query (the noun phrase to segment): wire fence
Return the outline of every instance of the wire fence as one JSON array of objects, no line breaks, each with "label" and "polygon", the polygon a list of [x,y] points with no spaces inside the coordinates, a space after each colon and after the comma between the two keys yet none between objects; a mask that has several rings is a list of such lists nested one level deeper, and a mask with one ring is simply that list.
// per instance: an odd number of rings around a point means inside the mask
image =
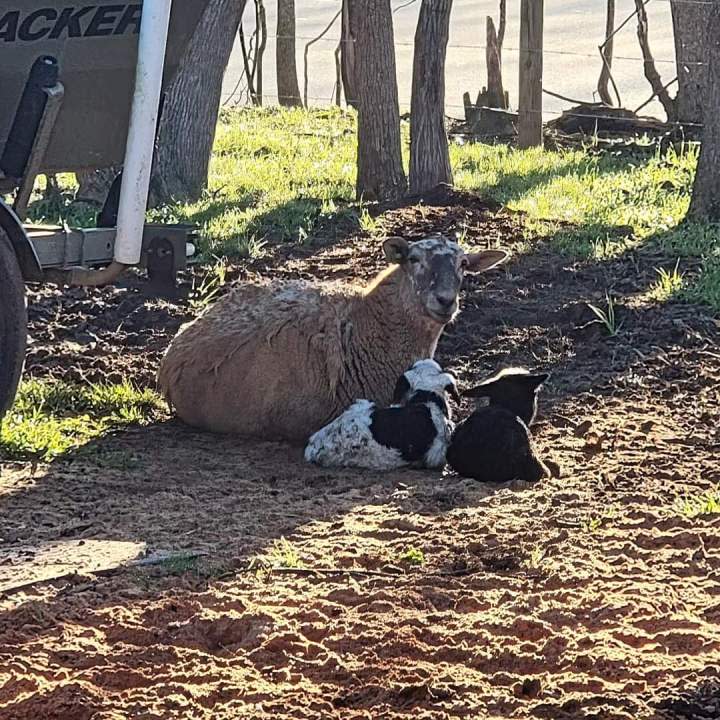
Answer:
[{"label": "wire fence", "polygon": [[[266,40],[285,40],[294,38],[298,41],[326,42],[336,45],[346,43],[354,43],[355,39],[345,40],[339,37],[324,37],[301,35],[268,35]],[[542,48],[529,48],[526,52],[539,53],[546,55],[569,56],[581,58],[591,58],[596,60],[600,58],[599,52],[588,53],[566,50],[561,50]],[[484,44],[448,43],[447,49],[486,50],[488,46]],[[646,62],[645,58],[638,56],[626,56],[613,54],[613,60],[634,61],[642,63]],[[655,63],[676,65],[676,58],[654,58]],[[414,41],[395,41],[394,47],[414,47]],[[695,66],[709,65],[704,61],[688,61],[682,60],[682,65]],[[520,52],[520,48],[503,44],[502,52]],[[700,0],[684,0],[688,2],[700,2]],[[657,2],[663,0],[653,0]]]},{"label": "wire fence", "polygon": [[[527,110],[524,112],[542,115],[543,118],[574,117],[584,119],[618,121],[618,116],[616,115],[597,113],[573,112],[569,110],[561,111],[551,111]],[[296,100],[296,96],[280,96],[276,94],[263,94],[261,97],[265,100],[271,101],[290,100]],[[333,104],[334,93],[332,97],[314,96],[309,96],[307,100],[328,105]],[[445,105],[446,109],[465,109],[465,105],[446,103]],[[682,124],[685,127],[703,127],[702,123],[684,121]]]},{"label": "wire fence", "polygon": [[[327,95],[307,93],[308,49],[319,42],[334,48],[335,52],[353,39],[346,40],[337,33],[330,35],[329,31],[339,18],[337,12],[324,30],[316,35],[300,34],[293,36],[273,34],[266,35],[266,42],[291,39],[305,46],[305,91],[303,98],[306,104],[325,106],[335,104],[339,96],[337,82]],[[612,54],[612,63],[636,63],[640,79],[651,65],[677,67],[681,73],[708,66],[708,62],[704,59],[675,57],[644,57],[638,54]],[[523,112],[542,115],[544,120],[551,120],[561,116],[603,121],[618,120],[617,115],[611,114],[605,105],[593,99],[582,102],[545,88],[547,95],[573,105],[582,103],[599,106],[597,112],[573,112],[572,107],[560,109],[527,110]],[[566,58],[579,61],[595,60],[599,63],[603,62],[602,45],[595,52],[547,47],[523,49],[524,52],[541,54],[550,58]],[[236,106],[248,101],[250,93],[246,78],[242,74],[232,92],[223,96],[223,106]],[[447,46],[447,53],[468,51],[478,54],[488,49],[487,43],[450,42]],[[715,4],[715,0],[645,0],[640,10],[651,2],[679,5],[689,5],[707,8]],[[503,64],[507,64],[508,56],[516,64],[521,47],[503,44],[502,49]],[[254,97],[273,104],[285,99],[273,93],[263,93]],[[446,114],[466,110],[466,104],[445,102]],[[651,103],[658,101],[659,92],[653,87],[652,95],[636,108],[637,113]],[[639,11],[636,5],[636,11],[615,27],[614,35],[627,25]],[[414,41],[394,40],[395,48],[414,48]],[[668,82],[663,83],[662,90],[666,91],[679,80],[677,76]],[[702,128],[702,122],[682,122],[683,126]],[[394,12],[418,1],[410,0],[395,8]],[[404,100],[401,105],[408,106],[408,101]],[[335,65],[333,61],[333,77],[335,74]]]}]

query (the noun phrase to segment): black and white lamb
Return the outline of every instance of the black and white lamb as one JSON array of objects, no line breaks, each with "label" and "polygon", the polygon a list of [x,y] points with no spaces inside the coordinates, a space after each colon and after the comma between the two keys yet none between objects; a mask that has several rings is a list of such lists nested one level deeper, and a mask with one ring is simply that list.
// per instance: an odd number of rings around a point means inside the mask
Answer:
[{"label": "black and white lamb", "polygon": [[459,475],[487,482],[504,482],[516,479],[535,482],[549,475],[548,469],[538,457],[529,428],[537,413],[537,400],[539,389],[548,378],[548,374],[531,374],[525,369],[514,368],[501,371],[478,385],[463,392],[464,396],[489,399],[489,404],[476,410],[455,428],[447,452],[447,462]]},{"label": "black and white lamb", "polygon": [[383,408],[365,399],[357,400],[337,418],[311,436],[305,450],[305,460],[326,467],[348,467],[389,470],[411,465],[416,467],[441,468],[446,464],[446,451],[453,429],[447,394],[458,397],[455,379],[430,358],[417,362],[397,380],[392,406]]}]

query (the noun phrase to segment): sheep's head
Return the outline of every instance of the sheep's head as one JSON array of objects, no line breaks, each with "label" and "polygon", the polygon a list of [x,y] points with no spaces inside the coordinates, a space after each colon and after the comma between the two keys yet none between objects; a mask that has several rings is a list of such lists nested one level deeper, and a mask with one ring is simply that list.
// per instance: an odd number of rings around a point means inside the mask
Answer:
[{"label": "sheep's head", "polygon": [[416,362],[405,372],[399,377],[394,390],[393,403],[400,404],[405,403],[410,395],[417,391],[426,391],[441,395],[447,393],[457,400],[461,399],[454,376],[443,371],[440,365],[432,359],[424,359]]},{"label": "sheep's head", "polygon": [[405,273],[417,302],[423,314],[435,322],[443,325],[452,320],[458,310],[458,298],[465,271],[484,272],[503,262],[508,257],[507,253],[501,250],[488,250],[472,253],[465,253],[458,244],[440,235],[435,235],[409,244],[405,239],[397,237],[388,238],[384,244],[385,255],[389,261],[400,265],[400,271]]},{"label": "sheep's head", "polygon": [[464,391],[463,396],[478,398],[480,397],[489,398],[489,404],[503,407],[512,412],[529,426],[534,420],[537,410],[537,398],[540,388],[549,377],[548,373],[531,374],[524,368],[508,368],[477,385]]}]

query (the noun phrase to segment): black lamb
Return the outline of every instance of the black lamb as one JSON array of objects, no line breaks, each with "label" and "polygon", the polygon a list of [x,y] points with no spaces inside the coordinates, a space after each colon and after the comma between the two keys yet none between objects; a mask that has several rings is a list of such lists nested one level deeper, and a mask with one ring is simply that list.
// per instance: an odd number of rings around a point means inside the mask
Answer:
[{"label": "black lamb", "polygon": [[457,425],[451,438],[446,457],[449,465],[460,475],[486,482],[505,482],[515,479],[535,482],[549,475],[548,469],[538,457],[529,428],[537,413],[537,398],[540,387],[549,378],[548,374],[530,374],[527,370],[514,368],[504,370],[463,393],[466,397],[489,398],[489,405],[478,408],[465,420]]}]

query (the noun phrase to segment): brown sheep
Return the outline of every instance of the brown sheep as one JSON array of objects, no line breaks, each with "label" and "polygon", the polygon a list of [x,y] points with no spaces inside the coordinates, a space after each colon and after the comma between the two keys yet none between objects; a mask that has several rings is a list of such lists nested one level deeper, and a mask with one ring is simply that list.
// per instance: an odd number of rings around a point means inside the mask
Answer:
[{"label": "brown sheep", "polygon": [[432,357],[443,328],[458,312],[458,296],[465,269],[483,272],[506,260],[507,254],[499,249],[466,254],[458,245],[439,235],[410,244],[401,238],[389,238],[384,245],[385,255],[394,266],[380,273],[367,287],[299,282],[271,282],[239,286],[182,329],[169,346],[160,366],[158,381],[165,398],[187,424],[206,430],[269,439],[303,441],[339,414],[357,398],[367,398],[382,405],[390,404],[398,376],[417,360]]}]

